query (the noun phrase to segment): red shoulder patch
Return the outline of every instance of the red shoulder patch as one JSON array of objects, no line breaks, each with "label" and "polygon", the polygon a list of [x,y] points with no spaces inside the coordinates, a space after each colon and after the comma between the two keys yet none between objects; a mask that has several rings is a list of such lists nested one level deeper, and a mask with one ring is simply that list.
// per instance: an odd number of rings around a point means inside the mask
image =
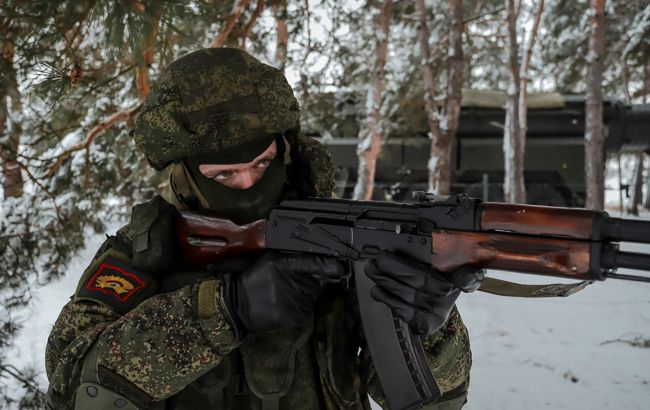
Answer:
[{"label": "red shoulder patch", "polygon": [[90,300],[100,302],[112,308],[119,313],[124,314],[155,293],[157,282],[152,274],[135,268],[126,260],[106,254],[101,256],[87,270],[84,274],[75,296],[76,300]]},{"label": "red shoulder patch", "polygon": [[119,300],[123,302],[127,301],[130,297],[147,285],[137,276],[117,266],[104,263],[102,263],[87,285],[87,289],[91,291],[98,291],[115,297]]}]

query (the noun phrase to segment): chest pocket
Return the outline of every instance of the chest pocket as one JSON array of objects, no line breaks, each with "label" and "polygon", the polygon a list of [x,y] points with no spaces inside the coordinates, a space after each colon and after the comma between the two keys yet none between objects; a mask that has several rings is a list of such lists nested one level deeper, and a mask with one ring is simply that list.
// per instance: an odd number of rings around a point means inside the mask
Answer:
[{"label": "chest pocket", "polygon": [[296,356],[299,350],[309,341],[313,331],[313,325],[300,329],[281,329],[250,336],[239,348],[243,359],[245,379],[251,392],[263,402],[263,410],[277,410],[279,406],[279,399],[286,395],[292,387],[296,371]]}]

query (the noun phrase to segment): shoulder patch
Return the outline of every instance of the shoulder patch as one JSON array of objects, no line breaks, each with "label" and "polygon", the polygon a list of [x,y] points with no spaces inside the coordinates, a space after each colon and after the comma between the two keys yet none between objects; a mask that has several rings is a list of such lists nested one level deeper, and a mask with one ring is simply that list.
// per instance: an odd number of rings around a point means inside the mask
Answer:
[{"label": "shoulder patch", "polygon": [[123,315],[155,292],[155,281],[152,274],[133,268],[127,259],[113,250],[109,250],[96,259],[84,273],[75,295],[75,300],[90,300],[99,302],[112,308]]}]

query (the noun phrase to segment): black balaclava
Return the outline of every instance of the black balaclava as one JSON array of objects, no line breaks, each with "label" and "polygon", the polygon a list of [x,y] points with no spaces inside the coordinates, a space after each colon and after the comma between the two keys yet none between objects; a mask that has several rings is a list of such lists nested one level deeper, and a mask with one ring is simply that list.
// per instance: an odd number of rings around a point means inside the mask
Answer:
[{"label": "black balaclava", "polygon": [[199,170],[199,165],[213,163],[226,164],[250,162],[266,150],[273,140],[263,139],[260,144],[249,144],[229,153],[225,156],[216,159],[212,158],[191,157],[184,160],[185,165],[201,194],[207,202],[207,209],[219,216],[230,220],[238,224],[244,224],[268,217],[271,210],[280,200],[286,181],[286,176],[284,160],[284,152],[285,148],[282,137],[275,138],[277,145],[277,154],[271,162],[262,177],[253,185],[246,189],[231,188],[204,176]]}]

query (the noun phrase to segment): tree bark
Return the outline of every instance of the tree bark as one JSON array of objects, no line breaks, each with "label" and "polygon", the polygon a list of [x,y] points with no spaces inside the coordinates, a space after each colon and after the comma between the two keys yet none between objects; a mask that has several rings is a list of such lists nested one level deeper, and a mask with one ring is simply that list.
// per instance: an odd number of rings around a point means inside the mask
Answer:
[{"label": "tree bark", "polygon": [[506,49],[508,72],[508,83],[503,146],[504,156],[504,202],[515,203],[525,202],[525,191],[523,171],[523,151],[519,121],[520,75],[517,35],[517,12],[514,0],[506,0],[507,24]]},{"label": "tree bark", "polygon": [[379,11],[374,19],[374,23],[377,39],[375,50],[376,58],[366,101],[366,115],[359,133],[359,143],[357,149],[357,155],[359,160],[357,181],[354,190],[353,199],[362,200],[371,200],[373,195],[376,163],[380,153],[382,144],[381,111],[382,97],[384,88],[385,66],[387,55],[393,4],[393,0],[387,0],[379,6]]},{"label": "tree bark", "polygon": [[286,0],[281,0],[273,5],[273,11],[276,21],[276,41],[275,62],[275,66],[282,71],[285,69],[288,43],[287,6]]},{"label": "tree bark", "polygon": [[0,72],[5,73],[4,84],[0,84],[0,164],[2,169],[3,193],[4,198],[22,196],[24,182],[17,158],[21,134],[21,127],[19,122],[10,122],[8,100],[11,104],[11,111],[18,114],[21,110],[21,102],[13,66],[14,52],[13,40],[11,34],[11,24],[9,20],[3,19],[0,25],[0,31],[4,40],[0,45]]},{"label": "tree bark", "polygon": [[149,70],[153,62],[154,53],[153,49],[158,29],[159,22],[163,11],[159,8],[153,9],[152,18],[152,31],[145,40],[145,47],[143,53],[142,60],[138,65],[138,69],[136,73],[136,86],[139,99],[142,103],[149,93],[150,89]]},{"label": "tree bark", "polygon": [[424,104],[431,142],[430,159],[428,165],[428,191],[443,195],[449,194],[450,190],[452,171],[452,161],[451,157],[452,145],[458,125],[460,112],[463,69],[462,35],[463,27],[463,5],[462,0],[448,0],[448,40],[446,68],[447,80],[446,96],[442,112],[438,112],[434,98],[436,94],[434,76],[430,65],[431,61],[431,51],[428,43],[430,35],[428,27],[426,9],[424,0],[417,0],[416,5],[418,16],[418,39],[421,57],[420,70],[424,86]]},{"label": "tree bark", "polygon": [[602,87],[603,71],[605,24],[604,8],[605,0],[590,0],[590,24],[589,49],[587,59],[588,64],[586,100],[585,105],[585,162],[586,184],[587,189],[586,208],[594,210],[602,210],[604,206],[604,136]]}]

